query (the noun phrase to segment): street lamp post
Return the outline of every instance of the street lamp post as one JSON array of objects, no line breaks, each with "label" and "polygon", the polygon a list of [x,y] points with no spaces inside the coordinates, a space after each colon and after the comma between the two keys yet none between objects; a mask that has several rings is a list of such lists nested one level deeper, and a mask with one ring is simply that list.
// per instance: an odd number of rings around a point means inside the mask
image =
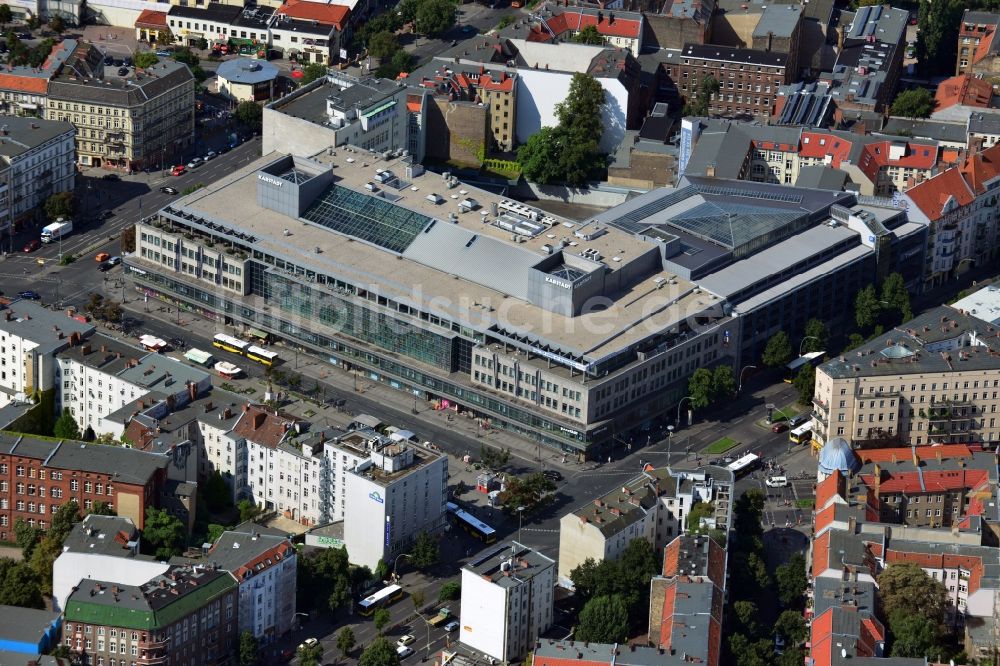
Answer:
[{"label": "street lamp post", "polygon": [[740,373],[739,378],[738,386],[736,392],[738,397],[741,390],[742,385],[743,381],[743,377],[745,372],[750,369],[755,369],[758,367],[754,365],[748,365],[744,366]]},{"label": "street lamp post", "polygon": [[805,335],[800,342],[799,352],[799,356],[802,357],[802,348],[805,341],[811,339],[818,341],[821,340],[815,336]]},{"label": "street lamp post", "polygon": [[398,579],[397,572],[398,562],[400,558],[412,555],[408,553],[402,553],[397,555],[394,561],[392,579],[396,580]]},{"label": "street lamp post", "polygon": [[673,425],[667,425],[668,435],[668,440],[667,463],[669,467],[672,448],[672,437],[674,432],[675,426]]},{"label": "street lamp post", "polygon": [[518,516],[519,520],[518,535],[518,543],[522,545],[521,536],[522,522],[523,512],[526,508],[522,505],[517,507]]},{"label": "street lamp post", "polygon": [[677,411],[677,415],[676,422],[679,428],[680,420],[680,415],[681,407],[685,400],[693,400],[693,396],[686,396],[681,398],[678,404]]}]

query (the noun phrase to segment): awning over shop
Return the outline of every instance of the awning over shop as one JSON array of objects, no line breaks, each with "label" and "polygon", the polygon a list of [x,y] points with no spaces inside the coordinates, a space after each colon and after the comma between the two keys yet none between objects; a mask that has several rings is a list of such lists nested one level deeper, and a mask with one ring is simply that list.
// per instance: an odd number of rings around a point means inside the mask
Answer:
[{"label": "awning over shop", "polygon": [[354,417],[354,423],[370,428],[375,429],[379,427],[382,423],[381,420],[373,416],[366,414],[360,414]]},{"label": "awning over shop", "polygon": [[249,327],[247,330],[247,334],[254,337],[264,340],[268,339],[268,334],[260,329]]}]

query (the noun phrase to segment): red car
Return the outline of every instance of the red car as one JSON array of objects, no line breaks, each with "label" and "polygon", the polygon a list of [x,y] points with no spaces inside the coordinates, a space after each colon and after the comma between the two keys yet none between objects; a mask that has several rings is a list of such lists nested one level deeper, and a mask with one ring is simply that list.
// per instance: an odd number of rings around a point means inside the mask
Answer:
[{"label": "red car", "polygon": [[186,172],[185,166],[181,165],[177,165],[172,168],[171,173],[174,176],[180,176]]},{"label": "red car", "polygon": [[780,433],[786,431],[788,427],[787,423],[783,422],[779,422],[772,425],[771,430],[774,433]]},{"label": "red car", "polygon": [[23,248],[23,252],[28,253],[38,250],[41,246],[41,242],[37,239],[34,239],[25,244]]}]

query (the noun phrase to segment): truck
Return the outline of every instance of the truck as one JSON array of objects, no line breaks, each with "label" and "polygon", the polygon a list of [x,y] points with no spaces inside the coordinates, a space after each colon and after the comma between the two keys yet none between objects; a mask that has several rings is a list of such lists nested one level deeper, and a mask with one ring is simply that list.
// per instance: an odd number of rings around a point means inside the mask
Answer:
[{"label": "truck", "polygon": [[449,620],[452,616],[451,611],[447,608],[441,608],[436,616],[432,617],[428,622],[431,626],[439,626]]},{"label": "truck", "polygon": [[60,218],[56,221],[46,226],[42,229],[40,239],[42,243],[50,243],[66,236],[70,234],[73,229],[73,222],[64,218]]}]

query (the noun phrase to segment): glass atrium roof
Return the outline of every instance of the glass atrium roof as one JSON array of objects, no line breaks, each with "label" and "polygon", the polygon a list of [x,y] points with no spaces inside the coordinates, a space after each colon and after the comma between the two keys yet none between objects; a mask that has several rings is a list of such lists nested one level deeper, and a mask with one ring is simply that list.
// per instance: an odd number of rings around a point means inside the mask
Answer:
[{"label": "glass atrium roof", "polygon": [[301,216],[305,219],[333,230],[374,244],[397,253],[405,251],[416,237],[432,220],[426,216],[392,204],[382,199],[353,191],[335,184],[329,187]]}]

